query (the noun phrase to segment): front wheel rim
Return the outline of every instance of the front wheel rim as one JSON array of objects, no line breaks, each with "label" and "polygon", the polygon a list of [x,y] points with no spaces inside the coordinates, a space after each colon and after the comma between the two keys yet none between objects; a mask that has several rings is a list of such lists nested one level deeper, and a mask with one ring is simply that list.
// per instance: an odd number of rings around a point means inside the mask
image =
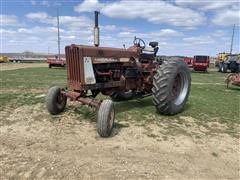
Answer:
[{"label": "front wheel rim", "polygon": [[57,105],[60,110],[65,104],[65,96],[63,94],[59,94],[57,98]]},{"label": "front wheel rim", "polygon": [[115,114],[115,112],[113,108],[109,116],[109,128],[112,128],[113,126]]}]

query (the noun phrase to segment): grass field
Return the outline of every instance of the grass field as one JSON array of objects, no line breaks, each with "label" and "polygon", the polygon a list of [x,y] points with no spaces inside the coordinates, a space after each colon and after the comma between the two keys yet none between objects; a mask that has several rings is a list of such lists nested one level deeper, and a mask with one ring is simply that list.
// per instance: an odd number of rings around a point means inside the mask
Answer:
[{"label": "grass field", "polygon": [[[168,123],[168,133],[174,134],[178,133],[178,124],[184,124],[186,119],[190,117],[198,124],[210,129],[209,133],[220,133],[219,127],[217,131],[213,128],[209,126],[209,122],[219,122],[227,126],[223,131],[233,135],[237,137],[237,131],[234,125],[240,123],[239,113],[240,95],[240,88],[231,86],[233,87],[227,89],[224,83],[225,74],[212,71],[209,73],[192,73],[192,83],[190,96],[184,112],[174,116],[164,116],[157,114],[153,105],[151,97],[147,98],[116,103],[117,116],[116,118],[118,122],[125,121],[129,123],[135,123],[139,125],[144,125],[149,122],[158,124],[164,122]],[[0,72],[1,93],[0,96],[0,110],[2,111],[7,107],[12,108],[16,108],[23,105],[33,105],[39,103],[45,103],[45,95],[49,87],[56,85],[64,87],[66,86],[66,71],[62,69],[34,68],[28,68],[26,69],[21,69],[5,71]],[[74,110],[76,114],[86,120],[95,121],[95,113],[90,109],[86,107],[77,106]],[[100,98],[104,98],[101,95]]]}]

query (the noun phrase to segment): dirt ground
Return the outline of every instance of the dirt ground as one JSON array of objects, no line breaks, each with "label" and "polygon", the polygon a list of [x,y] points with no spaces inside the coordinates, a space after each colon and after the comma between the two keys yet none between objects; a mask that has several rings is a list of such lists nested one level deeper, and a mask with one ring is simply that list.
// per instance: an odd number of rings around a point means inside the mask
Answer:
[{"label": "dirt ground", "polygon": [[42,67],[48,67],[48,64],[46,63],[1,63],[0,66],[0,71],[11,70],[18,69],[27,68]]},{"label": "dirt ground", "polygon": [[[130,122],[117,122],[117,126],[114,130],[113,136],[109,138],[100,138],[96,131],[94,122],[79,119],[73,109],[76,104],[70,103],[66,112],[61,115],[54,117],[48,114],[44,105],[40,103],[33,106],[23,106],[13,110],[8,108],[1,112],[0,137],[0,173],[2,179],[239,179],[239,139],[226,134],[207,135],[207,130],[202,126],[196,125],[194,121],[191,117],[181,117],[186,120],[187,124],[179,125],[179,127],[188,131],[190,135],[180,134],[176,136],[166,135],[164,132],[164,123],[160,126],[152,123],[142,127]],[[218,128],[225,128],[220,124],[215,123],[211,125]],[[153,135],[147,135],[150,128]]]}]

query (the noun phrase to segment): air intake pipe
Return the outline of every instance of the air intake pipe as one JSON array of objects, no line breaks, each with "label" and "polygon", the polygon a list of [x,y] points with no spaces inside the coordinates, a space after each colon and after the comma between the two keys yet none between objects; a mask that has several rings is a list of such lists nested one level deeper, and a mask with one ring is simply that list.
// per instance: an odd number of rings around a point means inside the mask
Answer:
[{"label": "air intake pipe", "polygon": [[94,34],[94,44],[97,48],[98,47],[100,43],[99,41],[100,31],[99,33],[98,19],[99,12],[98,11],[94,11],[95,15],[95,19]]}]

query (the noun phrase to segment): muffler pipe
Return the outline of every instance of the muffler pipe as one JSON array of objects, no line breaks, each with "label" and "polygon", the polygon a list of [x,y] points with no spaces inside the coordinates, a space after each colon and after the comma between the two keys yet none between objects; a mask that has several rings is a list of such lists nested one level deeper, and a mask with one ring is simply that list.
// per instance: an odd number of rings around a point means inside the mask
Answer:
[{"label": "muffler pipe", "polygon": [[99,40],[100,38],[99,37],[100,35],[98,23],[98,18],[99,12],[98,11],[94,11],[95,15],[95,19],[94,34],[94,44],[97,48],[98,47],[100,43]]}]

